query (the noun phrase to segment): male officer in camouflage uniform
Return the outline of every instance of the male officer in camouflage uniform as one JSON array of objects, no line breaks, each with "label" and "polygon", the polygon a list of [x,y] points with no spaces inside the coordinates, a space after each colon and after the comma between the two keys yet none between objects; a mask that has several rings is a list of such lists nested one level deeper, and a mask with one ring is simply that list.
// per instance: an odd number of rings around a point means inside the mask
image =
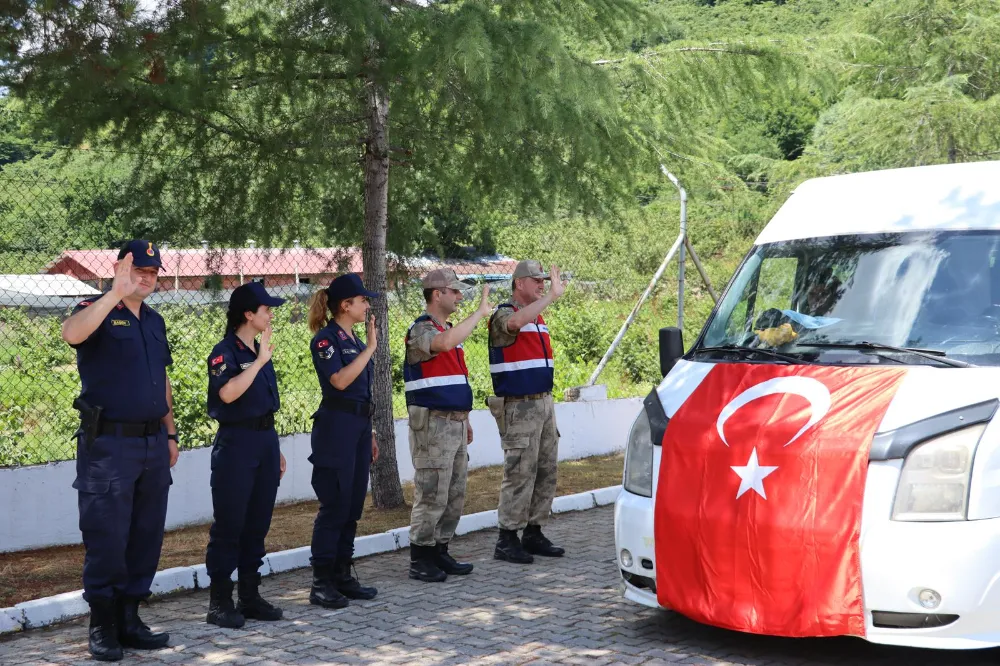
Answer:
[{"label": "male officer in camouflage uniform", "polygon": [[404,377],[409,419],[409,443],[415,470],[415,493],[409,538],[411,551],[410,578],[427,582],[444,581],[448,574],[463,575],[471,573],[473,565],[456,561],[448,552],[448,546],[460,519],[465,499],[467,468],[467,445],[474,435],[467,416],[472,408],[472,393],[462,345],[482,318],[490,314],[489,286],[484,286],[479,309],[455,327],[447,321],[463,300],[462,289],[466,287],[451,269],[438,269],[427,274],[422,282],[427,309],[407,331]]},{"label": "male officer in camouflage uniform", "polygon": [[[498,511],[500,531],[494,554],[496,559],[525,564],[533,562],[532,554],[554,557],[563,556],[564,550],[553,545],[541,532],[541,525],[547,522],[556,489],[558,437],[552,393],[553,381],[553,360],[548,328],[540,314],[546,307],[560,298],[565,288],[556,265],[547,275],[539,261],[527,260],[519,262],[513,274],[513,291],[511,301],[500,305],[490,320],[489,329],[490,369],[496,396],[487,399],[490,410],[498,424],[505,461]],[[545,280],[551,280],[551,289],[545,293]],[[523,538],[519,541],[517,531],[523,529]]]}]

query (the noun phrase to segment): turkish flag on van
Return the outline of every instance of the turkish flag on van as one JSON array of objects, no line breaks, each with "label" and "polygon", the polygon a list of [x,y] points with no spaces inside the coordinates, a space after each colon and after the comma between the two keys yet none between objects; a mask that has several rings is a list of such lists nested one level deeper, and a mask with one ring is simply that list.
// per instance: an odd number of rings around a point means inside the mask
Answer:
[{"label": "turkish flag on van", "polygon": [[654,518],[657,592],[659,603],[697,621],[740,631],[794,637],[846,635],[865,636],[859,548],[862,507],[871,440],[906,370],[891,368],[718,363],[669,421],[662,445]]}]

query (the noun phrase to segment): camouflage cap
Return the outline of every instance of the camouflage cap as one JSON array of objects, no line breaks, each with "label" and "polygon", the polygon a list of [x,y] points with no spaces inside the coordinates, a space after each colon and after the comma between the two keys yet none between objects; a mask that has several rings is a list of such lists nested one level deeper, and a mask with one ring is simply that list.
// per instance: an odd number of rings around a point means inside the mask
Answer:
[{"label": "camouflage cap", "polygon": [[449,268],[431,270],[423,279],[422,284],[423,289],[451,289],[462,290],[467,289],[469,285],[459,280],[455,271]]},{"label": "camouflage cap", "polygon": [[549,275],[544,269],[541,263],[536,260],[523,260],[518,263],[513,273],[512,279],[524,278],[526,277],[535,278],[549,279]]}]

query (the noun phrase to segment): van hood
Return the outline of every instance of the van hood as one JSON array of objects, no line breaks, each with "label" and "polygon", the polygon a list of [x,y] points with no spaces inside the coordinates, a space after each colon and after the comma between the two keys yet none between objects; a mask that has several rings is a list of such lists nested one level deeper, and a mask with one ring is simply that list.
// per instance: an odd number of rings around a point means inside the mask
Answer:
[{"label": "van hood", "polygon": [[[985,367],[965,368],[943,368],[924,366],[906,367],[906,373],[876,431],[877,434],[886,433],[925,419],[995,399],[1000,399],[1000,368]],[[662,381],[657,390],[667,418],[671,418],[716,364],[680,360]]]},{"label": "van hood", "polygon": [[928,418],[981,403],[1000,398],[1000,369],[983,367],[971,368],[944,368],[916,366],[909,368],[876,432],[885,433]]}]

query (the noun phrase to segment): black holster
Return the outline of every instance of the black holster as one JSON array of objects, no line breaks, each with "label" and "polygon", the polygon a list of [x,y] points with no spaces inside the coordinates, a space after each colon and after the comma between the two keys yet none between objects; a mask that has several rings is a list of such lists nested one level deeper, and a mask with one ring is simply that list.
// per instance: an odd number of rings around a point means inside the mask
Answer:
[{"label": "black holster", "polygon": [[81,422],[80,427],[76,434],[83,435],[85,445],[89,448],[99,434],[102,408],[98,406],[92,406],[81,398],[77,397],[72,404],[73,408],[79,411]]}]

